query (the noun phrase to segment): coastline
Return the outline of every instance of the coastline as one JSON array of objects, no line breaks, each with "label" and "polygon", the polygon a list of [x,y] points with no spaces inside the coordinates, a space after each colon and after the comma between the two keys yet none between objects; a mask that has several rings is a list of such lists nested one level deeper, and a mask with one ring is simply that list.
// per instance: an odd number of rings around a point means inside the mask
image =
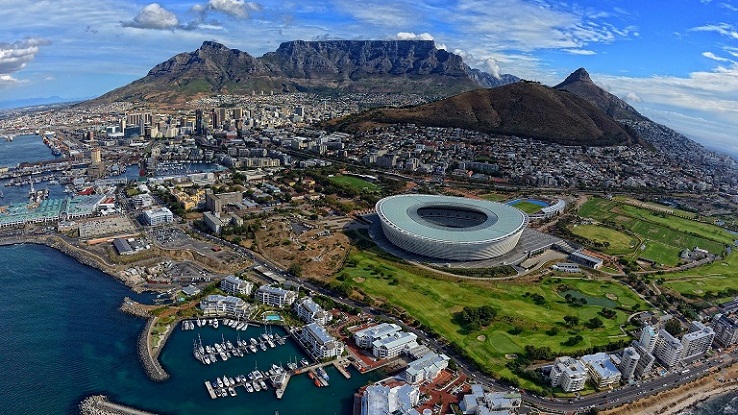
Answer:
[{"label": "coastline", "polygon": [[738,391],[738,364],[735,363],[721,371],[710,373],[703,377],[674,389],[667,390],[640,400],[622,405],[612,409],[602,412],[603,415],[631,414],[636,415],[676,415],[705,401],[729,393]]},{"label": "coastline", "polygon": [[122,405],[112,402],[104,395],[93,395],[86,398],[78,405],[80,415],[155,415],[155,414]]}]

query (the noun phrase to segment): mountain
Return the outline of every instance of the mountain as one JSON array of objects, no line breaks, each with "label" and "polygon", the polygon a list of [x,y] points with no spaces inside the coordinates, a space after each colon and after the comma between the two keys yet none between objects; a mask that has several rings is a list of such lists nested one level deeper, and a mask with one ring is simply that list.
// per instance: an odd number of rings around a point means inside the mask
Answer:
[{"label": "mountain", "polygon": [[706,157],[709,151],[689,138],[661,124],[655,122],[644,116],[624,101],[596,85],[584,68],[579,68],[571,74],[561,83],[553,88],[570,92],[586,100],[608,114],[623,127],[639,138],[644,144],[657,150],[673,160],[691,162]]},{"label": "mountain", "polygon": [[351,132],[369,130],[378,126],[402,123],[413,123],[427,126],[454,127],[496,134],[526,137],[567,145],[603,146],[620,144],[627,145],[637,142],[637,137],[627,129],[622,127],[601,109],[575,94],[548,87],[535,82],[524,81],[491,89],[479,89],[462,93],[443,100],[408,108],[389,108],[375,109],[329,122],[329,127]]},{"label": "mountain", "polygon": [[561,83],[553,88],[560,90],[568,91],[582,97],[596,106],[613,118],[617,120],[621,120],[625,119],[635,121],[640,121],[646,119],[632,107],[616,96],[606,91],[595,84],[591,79],[587,71],[583,68],[580,68],[571,74]]},{"label": "mountain", "polygon": [[162,101],[220,93],[248,93],[263,91],[327,91],[415,93],[438,95],[448,95],[480,87],[492,87],[519,81],[513,75],[503,75],[498,78],[467,66],[460,56],[436,48],[433,41],[407,40],[379,41],[370,40],[300,41],[283,42],[277,50],[258,58],[236,49],[231,49],[217,42],[207,41],[197,50],[177,55],[151,69],[145,77],[103,95],[98,101],[137,100]]}]

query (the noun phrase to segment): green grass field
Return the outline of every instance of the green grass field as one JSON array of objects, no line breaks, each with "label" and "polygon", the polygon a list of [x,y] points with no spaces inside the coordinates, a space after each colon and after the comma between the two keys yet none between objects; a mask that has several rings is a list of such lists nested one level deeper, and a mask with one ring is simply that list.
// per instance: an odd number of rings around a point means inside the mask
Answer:
[{"label": "green grass field", "polygon": [[719,298],[722,300],[732,299],[735,294],[724,292],[726,289],[738,289],[738,273],[735,272],[738,267],[738,253],[734,252],[726,258],[720,261],[716,261],[711,264],[685,271],[660,275],[657,277],[665,279],[664,286],[684,294],[702,296],[707,292],[722,293]]},{"label": "green grass field", "polygon": [[539,205],[524,200],[513,204],[513,206],[519,209],[528,214],[531,214],[536,212],[543,208]]},{"label": "green grass field", "polygon": [[609,246],[602,250],[606,253],[613,255],[621,255],[630,253],[634,250],[638,240],[622,232],[600,225],[578,225],[570,227],[570,231],[576,235],[600,243],[608,242]]},{"label": "green grass field", "polygon": [[[467,351],[478,364],[491,368],[500,376],[514,376],[505,366],[505,354],[524,353],[525,345],[548,346],[557,353],[563,354],[623,338],[618,326],[626,321],[626,313],[620,310],[615,320],[602,319],[605,324],[603,328],[592,330],[581,325],[571,329],[564,326],[563,319],[564,315],[574,315],[584,322],[596,316],[601,307],[595,306],[572,307],[557,293],[558,284],[549,279],[541,283],[527,284],[505,281],[500,282],[468,280],[443,276],[405,264],[396,263],[379,256],[373,248],[359,252],[355,251],[350,256],[356,266],[347,266],[341,273],[346,273],[348,282],[361,291],[379,300],[402,308],[416,319]],[[608,294],[619,304],[630,309],[641,302],[629,289],[615,282],[580,280],[562,280],[568,287],[590,296],[601,298]],[[456,321],[455,315],[466,306],[476,307],[489,304],[499,311],[493,324],[480,330],[468,332]],[[584,339],[579,345],[568,347],[560,343],[574,334],[580,334]],[[540,294],[545,300],[545,304],[538,305],[525,295],[526,292]],[[522,333],[514,335],[507,332],[514,327],[522,328]],[[550,336],[545,332],[555,327],[560,331],[557,335]],[[524,387],[534,388],[530,382],[521,380]]]},{"label": "green grass field", "polygon": [[639,256],[667,265],[676,265],[679,261],[678,254],[682,249],[687,248],[691,249],[697,246],[707,250],[714,254],[722,253],[725,245],[732,244],[733,238],[728,232],[716,226],[674,216],[661,214],[653,211],[599,198],[592,198],[579,209],[579,216],[592,218],[601,222],[610,223],[621,226],[631,231],[645,242],[645,250],[637,249],[631,259],[635,259]]},{"label": "green grass field", "polygon": [[357,177],[341,175],[337,175],[329,178],[330,181],[336,184],[349,187],[354,189],[358,191],[363,191],[374,192],[379,190],[381,188],[379,186],[366,180]]}]

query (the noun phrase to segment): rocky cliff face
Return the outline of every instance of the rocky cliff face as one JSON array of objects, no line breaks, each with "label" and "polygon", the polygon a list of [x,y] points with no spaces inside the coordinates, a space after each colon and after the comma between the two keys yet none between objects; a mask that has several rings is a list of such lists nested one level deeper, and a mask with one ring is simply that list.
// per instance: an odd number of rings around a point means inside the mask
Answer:
[{"label": "rocky cliff face", "polygon": [[277,50],[258,58],[215,42],[204,42],[198,50],[177,55],[151,69],[147,76],[101,97],[103,101],[126,100],[148,100],[167,99],[174,95],[187,97],[210,93],[248,93],[261,90],[290,91],[316,91],[332,89],[350,92],[372,92],[421,93],[448,95],[481,87],[493,87],[519,81],[513,75],[504,75],[498,78],[467,66],[460,56],[436,48],[433,41],[398,40],[394,41],[347,41],[294,41],[282,43]]}]

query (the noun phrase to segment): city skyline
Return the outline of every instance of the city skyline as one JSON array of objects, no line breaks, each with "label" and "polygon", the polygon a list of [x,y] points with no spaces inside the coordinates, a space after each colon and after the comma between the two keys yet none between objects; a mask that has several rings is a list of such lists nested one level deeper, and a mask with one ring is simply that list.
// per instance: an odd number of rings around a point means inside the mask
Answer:
[{"label": "city skyline", "polygon": [[196,49],[204,40],[214,40],[257,56],[276,49],[281,42],[297,39],[433,39],[438,47],[461,55],[469,65],[493,74],[507,73],[553,86],[579,67],[585,67],[599,85],[629,102],[646,116],[676,129],[710,148],[738,155],[738,145],[731,133],[738,125],[738,30],[735,25],[738,3],[727,1],[692,0],[670,4],[668,8],[631,1],[582,2],[578,3],[512,0],[488,2],[460,1],[364,2],[357,8],[354,2],[336,0],[324,3],[227,0],[132,2],[105,0],[92,4],[78,0],[2,2],[0,17],[6,22],[0,30],[0,102],[54,96],[70,100],[97,96],[144,76],[150,68],[176,54]]}]

